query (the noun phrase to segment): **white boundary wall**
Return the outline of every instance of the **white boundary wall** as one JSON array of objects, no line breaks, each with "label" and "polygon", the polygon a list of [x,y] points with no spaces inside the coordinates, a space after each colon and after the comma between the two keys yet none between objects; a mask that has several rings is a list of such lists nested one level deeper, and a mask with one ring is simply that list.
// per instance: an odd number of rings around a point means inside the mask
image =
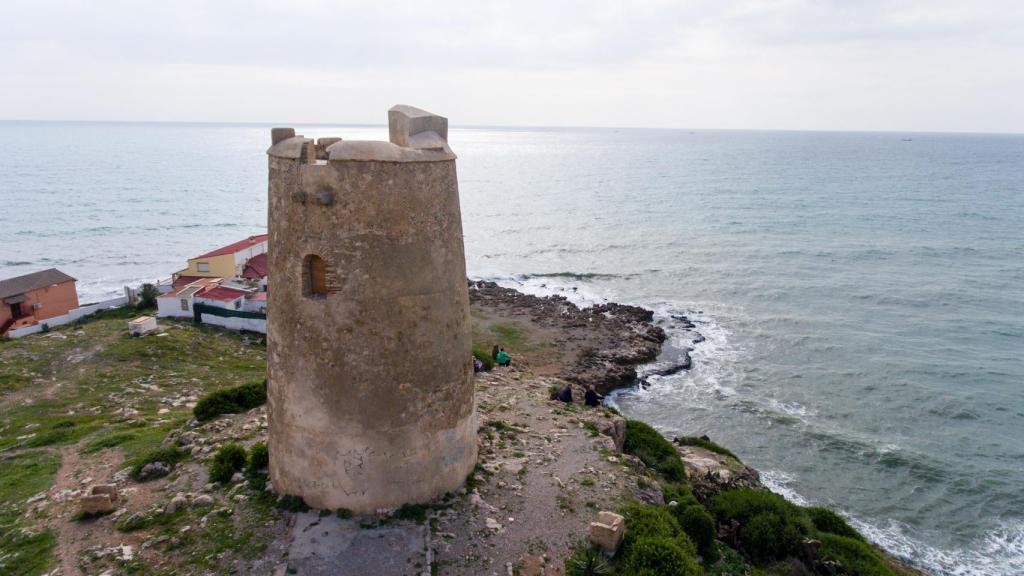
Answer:
[{"label": "white boundary wall", "polygon": [[71,323],[85,316],[96,312],[103,309],[125,306],[128,302],[128,297],[124,296],[77,308],[64,315],[55,317],[40,321],[38,324],[10,331],[7,335],[12,338],[20,337],[36,333],[41,332],[44,324],[51,328]]}]

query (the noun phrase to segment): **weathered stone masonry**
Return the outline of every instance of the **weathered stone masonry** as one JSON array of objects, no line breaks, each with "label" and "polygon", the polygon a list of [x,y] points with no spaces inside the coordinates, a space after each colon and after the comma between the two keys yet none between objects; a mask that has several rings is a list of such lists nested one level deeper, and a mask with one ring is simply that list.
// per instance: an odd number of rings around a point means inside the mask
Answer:
[{"label": "weathered stone masonry", "polygon": [[268,338],[270,475],[277,491],[302,497],[311,506],[328,509],[345,508],[361,513],[427,500],[458,487],[475,465],[477,455],[471,357],[471,332],[455,158],[447,144],[447,119],[411,107],[398,105],[389,111],[390,142],[346,141],[334,138],[312,141],[284,128],[273,129],[269,160],[269,241]]}]

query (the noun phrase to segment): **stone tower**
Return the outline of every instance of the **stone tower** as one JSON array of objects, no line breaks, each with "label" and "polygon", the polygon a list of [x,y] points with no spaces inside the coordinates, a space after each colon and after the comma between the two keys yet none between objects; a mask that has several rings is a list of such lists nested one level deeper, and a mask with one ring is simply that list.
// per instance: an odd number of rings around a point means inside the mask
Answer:
[{"label": "stone tower", "polygon": [[269,284],[268,348],[270,477],[277,492],[303,497],[310,506],[323,509],[347,508],[360,514],[426,500],[458,488],[476,464],[477,444],[471,357],[471,331],[455,158],[447,143],[447,119],[409,106],[396,106],[389,111],[390,142],[303,138],[290,129],[274,128],[269,154]]}]

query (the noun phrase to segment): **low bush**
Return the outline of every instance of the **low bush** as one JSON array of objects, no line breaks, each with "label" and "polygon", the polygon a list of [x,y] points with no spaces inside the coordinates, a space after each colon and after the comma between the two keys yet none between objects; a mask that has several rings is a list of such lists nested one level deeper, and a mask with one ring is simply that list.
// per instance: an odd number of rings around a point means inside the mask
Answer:
[{"label": "low bush", "polygon": [[627,505],[622,509],[622,513],[626,520],[626,540],[649,536],[658,536],[673,537],[680,533],[681,529],[675,517],[664,507],[635,503]]},{"label": "low bush", "polygon": [[662,482],[660,485],[662,490],[664,501],[668,503],[673,501],[677,503],[677,509],[682,509],[694,505],[700,505],[700,503],[693,494],[690,488],[686,484],[675,482]]},{"label": "low bush", "polygon": [[836,561],[842,564],[846,574],[853,576],[895,576],[894,572],[888,567],[877,552],[863,541],[848,537],[825,533],[820,535],[821,546],[819,557],[824,560]]},{"label": "low bush", "polygon": [[171,467],[180,462],[187,456],[186,452],[175,446],[159,448],[146,453],[139,459],[134,462],[129,474],[131,478],[137,481],[142,481],[142,469],[148,464],[160,462],[164,463]]},{"label": "low bush", "polygon": [[608,561],[602,552],[588,545],[580,544],[576,548],[572,556],[566,559],[565,566],[567,576],[605,576],[613,574],[613,569]]},{"label": "low bush", "polygon": [[696,504],[684,508],[680,505],[669,509],[674,513],[681,528],[696,546],[698,552],[705,562],[713,562],[717,560],[718,556],[716,541],[716,525],[714,519],[702,505]]},{"label": "low bush", "polygon": [[620,573],[636,576],[653,576],[670,575],[679,576],[702,576],[703,572],[691,555],[679,543],[678,539],[656,536],[646,536],[635,539],[625,552],[620,567]]},{"label": "low bush", "polygon": [[490,371],[493,369],[495,362],[490,351],[480,347],[473,347],[472,354],[475,358],[480,360],[484,367],[484,371]]},{"label": "low bush", "polygon": [[152,283],[144,283],[141,287],[138,296],[137,308],[141,310],[144,309],[155,308],[157,303],[156,298],[160,295],[158,290]]},{"label": "low bush", "polygon": [[265,404],[267,400],[267,380],[261,382],[246,384],[231,388],[216,390],[202,397],[197,403],[193,411],[195,418],[201,422],[210,420],[222,414],[240,413]]},{"label": "low bush", "polygon": [[738,461],[740,460],[737,456],[727,449],[710,440],[707,436],[685,436],[675,438],[675,442],[680,445],[687,446],[693,446],[702,448],[715,453],[730,457]]},{"label": "low bush", "polygon": [[241,471],[246,466],[246,451],[242,446],[234,443],[230,443],[221,447],[216,453],[209,467],[209,478],[211,482],[229,483],[234,473]]},{"label": "low bush", "polygon": [[763,564],[775,559],[781,559],[795,552],[801,539],[813,532],[813,525],[803,509],[785,500],[782,496],[769,492],[750,489],[740,489],[724,492],[715,497],[714,512],[719,521],[723,523],[735,520],[740,524],[739,542],[741,547],[755,563]]},{"label": "low bush", "polygon": [[812,507],[805,510],[814,526],[818,531],[851,538],[863,541],[864,539],[860,533],[848,524],[844,518],[830,509],[822,507]]},{"label": "low bush", "polygon": [[781,496],[772,492],[744,488],[723,492],[715,497],[713,509],[716,516],[720,522],[726,522],[730,520],[736,520],[741,524],[745,524],[758,514],[765,512],[773,513],[781,517],[799,517],[804,518],[802,509],[786,500]]},{"label": "low bush", "polygon": [[680,457],[674,445],[652,427],[640,421],[634,420],[628,420],[623,451],[637,457],[648,466],[654,469],[668,479],[674,481],[685,481],[685,470]]},{"label": "low bush", "polygon": [[282,495],[277,502],[277,507],[280,509],[291,512],[307,512],[310,508],[304,501],[302,497],[293,495]]},{"label": "low bush", "polygon": [[785,518],[770,512],[763,512],[756,515],[740,528],[740,544],[744,550],[756,564],[764,565],[774,560],[782,559],[796,551],[800,541],[801,533],[794,523]]},{"label": "low bush", "polygon": [[246,474],[251,478],[260,475],[269,465],[269,452],[266,444],[262,442],[258,442],[250,448],[246,464]]}]

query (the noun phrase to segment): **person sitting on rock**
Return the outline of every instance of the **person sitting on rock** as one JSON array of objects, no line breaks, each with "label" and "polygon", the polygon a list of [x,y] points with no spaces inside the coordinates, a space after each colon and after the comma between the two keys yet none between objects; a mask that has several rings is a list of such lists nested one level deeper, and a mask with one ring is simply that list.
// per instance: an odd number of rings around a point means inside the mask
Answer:
[{"label": "person sitting on rock", "polygon": [[474,372],[479,372],[484,371],[485,367],[484,363],[478,358],[474,357],[473,360]]},{"label": "person sitting on rock", "polygon": [[511,362],[511,357],[502,347],[494,358],[499,366],[509,366]]},{"label": "person sitting on rock", "polygon": [[596,407],[600,405],[603,397],[596,393],[596,391],[591,387],[587,386],[585,392],[585,405],[593,407]]},{"label": "person sitting on rock", "polygon": [[558,399],[566,403],[573,403],[573,398],[572,389],[570,384],[567,384],[561,391],[558,396]]}]

